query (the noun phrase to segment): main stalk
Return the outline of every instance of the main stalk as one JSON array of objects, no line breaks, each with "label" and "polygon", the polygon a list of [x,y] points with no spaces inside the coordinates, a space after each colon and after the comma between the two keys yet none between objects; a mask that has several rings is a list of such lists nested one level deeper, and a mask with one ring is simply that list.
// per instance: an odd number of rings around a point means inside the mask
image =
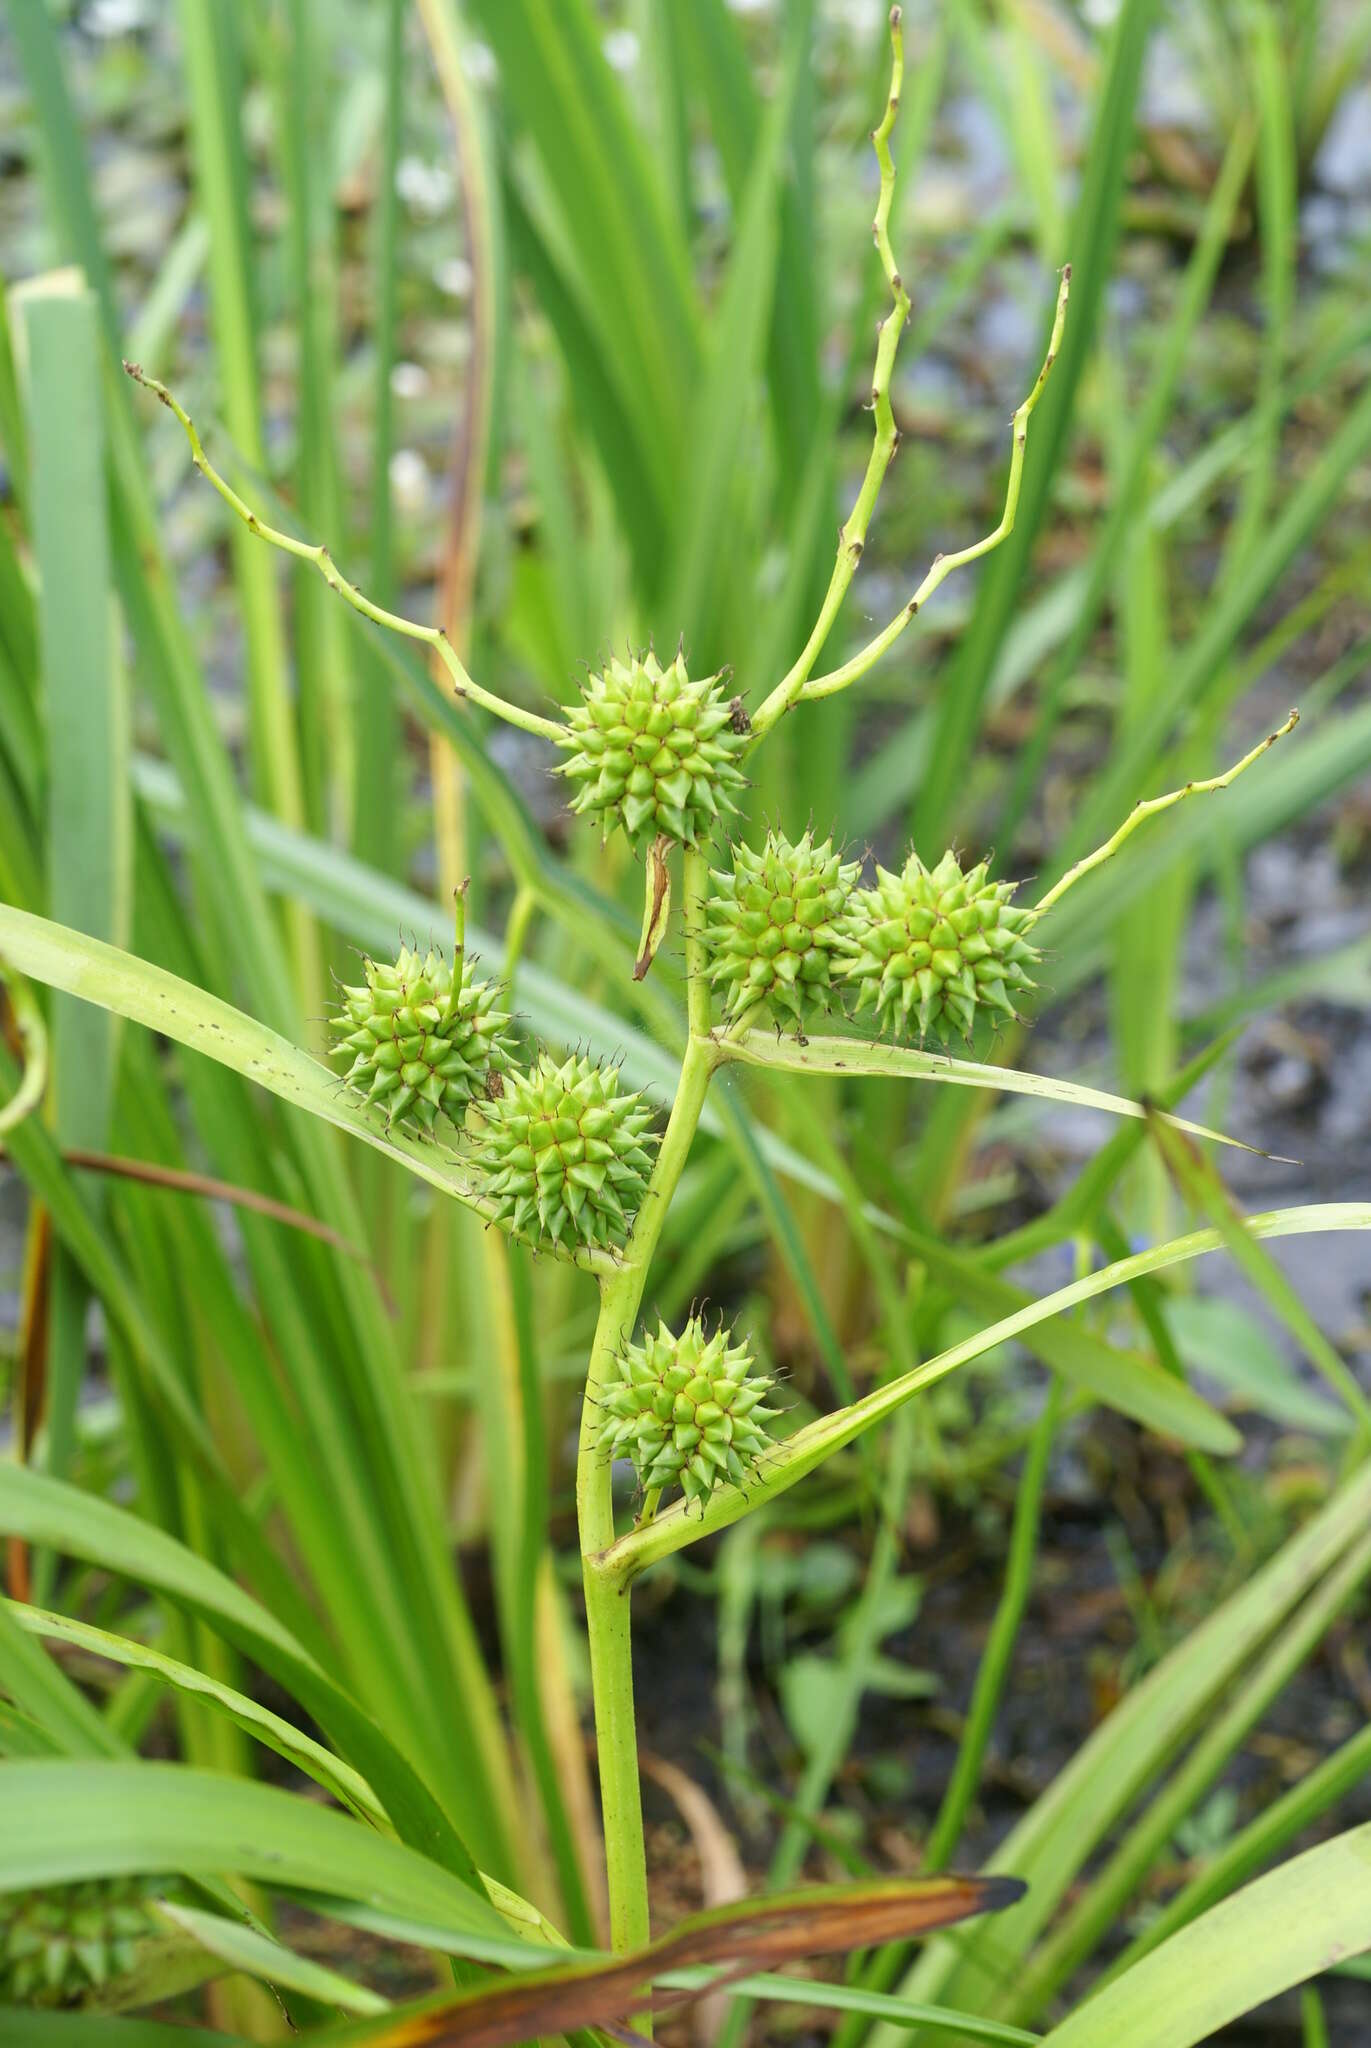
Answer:
[{"label": "main stalk", "polygon": [[633,1689],[629,1584],[623,1576],[600,1561],[615,1539],[611,1464],[600,1444],[600,1395],[621,1348],[633,1335],[653,1254],[699,1122],[717,1052],[709,1033],[709,1009],[700,938],[707,870],[704,855],[687,848],[684,858],[684,914],[691,1027],[672,1108],[651,1180],[618,1270],[601,1281],[601,1304],[589,1362],[578,1453],[577,1503],[604,1830],[612,1947],[619,1953],[645,1944],[650,1932]]}]

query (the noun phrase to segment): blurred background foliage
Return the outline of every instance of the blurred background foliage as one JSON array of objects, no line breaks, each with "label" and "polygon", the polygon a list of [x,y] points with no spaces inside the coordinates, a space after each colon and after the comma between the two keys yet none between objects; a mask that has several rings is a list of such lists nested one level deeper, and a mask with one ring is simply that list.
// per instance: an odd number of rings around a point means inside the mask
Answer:
[{"label": "blurred background foliage", "polygon": [[[1263,773],[1136,841],[1055,919],[1038,1029],[977,1050],[1198,1110],[1290,1162],[1240,1156],[1224,1176],[1044,1103],[872,1081],[730,1086],[690,1167],[647,1298],[670,1319],[701,1298],[739,1313],[802,1418],[1101,1260],[1218,1220],[1237,1256],[1041,1329],[913,1405],[886,1438],[643,1588],[642,1717],[663,1778],[658,1871],[664,1902],[711,1873],[709,1826],[672,1803],[673,1767],[707,1784],[755,1874],[987,1847],[1125,1690],[1173,1655],[1365,1452],[1369,1295],[1358,1238],[1250,1246],[1233,1211],[1364,1194],[1371,1129],[1371,695],[1371,311],[1371,15],[1339,0],[918,0],[909,7],[894,243],[914,303],[894,390],[901,443],[833,659],[891,617],[931,561],[998,518],[1010,417],[1037,364],[1061,262],[1074,263],[1068,339],[1035,422],[1017,528],[1002,550],[946,588],[862,687],[789,719],[760,758],[757,819],[836,830],[859,853],[995,848],[999,874],[1052,877],[1113,828],[1137,797],[1219,768],[1299,701],[1306,722]],[[0,894],[167,965],[316,1048],[332,977],[404,932],[446,932],[450,889],[469,873],[474,941],[540,1039],[622,1053],[630,1079],[663,1096],[680,1046],[677,955],[630,981],[643,878],[622,847],[570,832],[544,745],[459,708],[422,666],[253,542],[188,468],[180,431],[119,375],[126,355],[174,386],[231,479],[383,601],[446,624],[478,679],[536,708],[569,701],[583,665],[651,639],[758,702],[803,642],[870,439],[865,401],[884,285],[870,245],[872,111],[884,92],[885,10],[873,0],[326,0],[10,0],[0,18]],[[199,1059],[57,999],[52,1118],[11,1132],[0,1244],[13,1449],[43,1472],[125,1500],[205,1559],[244,1575],[422,1764],[480,1858],[589,1935],[600,1907],[583,1749],[568,1455],[593,1304],[579,1275],[505,1254],[423,1188]],[[1018,2004],[1031,2019],[1111,1925],[1203,1862],[1365,1718],[1371,1686],[1343,1604],[1282,1666],[1284,1721],[1232,1739]],[[252,1650],[88,1563],[60,1565],[50,1539],[10,1544],[9,1587],[241,1679]],[[254,1768],[240,1730],[141,1672],[80,1665],[120,1738],[235,1771]],[[1192,1377],[1245,1433],[1236,1461],[1147,1436],[1096,1400],[1151,1421],[1165,1375]],[[1081,1832],[1057,1896],[1121,1816],[1107,1810]],[[1350,1769],[1294,1826],[1363,1793]]]}]

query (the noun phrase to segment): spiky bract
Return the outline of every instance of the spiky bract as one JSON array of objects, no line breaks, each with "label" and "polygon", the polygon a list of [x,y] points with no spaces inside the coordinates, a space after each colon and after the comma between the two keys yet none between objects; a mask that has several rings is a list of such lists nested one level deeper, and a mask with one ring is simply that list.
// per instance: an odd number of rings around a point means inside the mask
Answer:
[{"label": "spiky bract", "polygon": [[712,831],[721,811],[735,809],[730,793],[744,783],[738,762],[746,738],[736,731],[718,676],[690,679],[680,653],[665,670],[651,651],[626,663],[616,658],[584,685],[581,702],[568,712],[565,746],[571,755],[560,768],[577,786],[572,809],[599,815],[606,830],[617,821],[637,847],[663,834],[692,847]]},{"label": "spiky bract", "polygon": [[559,1064],[543,1052],[530,1070],[509,1074],[503,1095],[487,1104],[485,1122],[476,1142],[476,1161],[487,1194],[497,1198],[497,1220],[512,1231],[597,1246],[624,1244],[646,1187],[656,1135],[651,1131],[651,1112],[638,1094],[621,1093],[619,1070],[576,1054]]},{"label": "spiky bract", "polygon": [[706,920],[711,980],[723,987],[725,1013],[732,1019],[763,1003],[778,1021],[788,1019],[799,1029],[815,1006],[825,1000],[851,944],[844,931],[844,912],[861,864],[843,862],[828,839],[816,845],[808,830],[796,844],[773,830],[759,853],[741,843],[734,848],[731,873],[715,872]]},{"label": "spiky bract", "polygon": [[722,1328],[709,1338],[698,1316],[676,1337],[663,1324],[639,1343],[629,1343],[617,1361],[618,1375],[601,1388],[601,1446],[611,1455],[631,1458],[645,1494],[680,1485],[688,1499],[703,1504],[720,1480],[743,1484],[748,1467],[769,1444],[762,1424],[779,1412],[763,1404],[774,1381],[750,1370],[754,1361],[745,1346],[731,1344]]},{"label": "spiky bract", "polygon": [[352,1058],[344,1080],[384,1108],[391,1123],[410,1123],[432,1133],[440,1115],[459,1125],[468,1102],[484,1089],[489,1075],[509,1067],[513,1049],[508,1016],[497,1007],[497,991],[491,983],[477,978],[464,955],[458,974],[439,948],[421,954],[403,946],[395,963],[365,962],[365,984],[341,989],[342,1010],[330,1020],[332,1055]]},{"label": "spiky bract", "polygon": [[78,2003],[90,1992],[133,1970],[139,1941],[159,1930],[149,1908],[149,1897],[163,1882],[140,1877],[97,1879],[43,1889],[0,1894],[0,2004],[53,2007]]},{"label": "spiky bract", "polygon": [[1032,922],[1032,912],[1011,902],[1017,884],[990,882],[984,861],[965,873],[950,849],[931,870],[913,852],[899,875],[878,867],[875,887],[853,895],[846,928],[855,945],[843,972],[856,991],[858,1009],[874,1004],[880,1023],[907,1032],[913,1022],[922,1038],[934,1032],[945,1041],[955,1033],[969,1040],[977,1013],[991,1012],[1012,1020],[1015,994],[1034,987],[1028,969],[1040,957],[1025,935]]}]

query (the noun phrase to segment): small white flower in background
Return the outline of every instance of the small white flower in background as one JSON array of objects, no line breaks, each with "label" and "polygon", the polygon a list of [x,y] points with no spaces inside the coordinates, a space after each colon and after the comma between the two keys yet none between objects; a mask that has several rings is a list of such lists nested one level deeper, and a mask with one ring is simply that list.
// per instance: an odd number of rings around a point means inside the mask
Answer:
[{"label": "small white flower in background", "polygon": [[91,0],[81,18],[82,25],[89,34],[103,38],[113,38],[136,31],[149,25],[153,14],[152,0]]},{"label": "small white flower in background", "polygon": [[606,59],[611,68],[621,73],[629,72],[637,65],[640,53],[639,39],[634,31],[625,28],[613,31],[605,37],[603,46]]},{"label": "small white flower in background", "polygon": [[440,263],[434,271],[435,282],[443,293],[460,302],[466,301],[470,295],[473,279],[471,264],[465,258],[455,257]]},{"label": "small white flower in background", "polygon": [[395,451],[390,460],[388,473],[393,500],[399,509],[410,514],[420,514],[428,504],[430,492],[430,479],[428,469],[421,455],[413,449],[403,448]]},{"label": "small white flower in background", "polygon": [[830,26],[845,29],[855,36],[875,35],[885,21],[887,11],[879,5],[873,9],[868,0],[827,0],[824,12]]},{"label": "small white flower in background", "polygon": [[391,391],[402,400],[414,400],[422,397],[428,392],[430,380],[427,371],[420,365],[403,359],[393,365],[390,375]]},{"label": "small white flower in background", "polygon": [[430,162],[413,155],[407,155],[400,160],[396,172],[396,188],[402,200],[417,213],[433,216],[443,213],[450,205],[455,191],[452,173],[442,163]]},{"label": "small white flower in background", "polygon": [[727,0],[727,4],[732,11],[739,14],[759,14],[773,11],[776,0]]},{"label": "small white flower in background", "polygon": [[498,76],[498,65],[493,52],[484,42],[472,41],[466,44],[463,51],[463,64],[469,79],[475,86],[484,87],[492,85]]}]

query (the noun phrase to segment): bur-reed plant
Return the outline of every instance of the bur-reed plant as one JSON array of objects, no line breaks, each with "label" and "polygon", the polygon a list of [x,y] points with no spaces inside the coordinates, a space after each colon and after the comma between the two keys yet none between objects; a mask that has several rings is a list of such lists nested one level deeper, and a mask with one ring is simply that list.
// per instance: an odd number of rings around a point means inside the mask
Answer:
[{"label": "bur-reed plant", "polygon": [[[344,579],[326,546],[300,541],[249,503],[208,461],[190,418],[161,382],[130,367],[177,415],[200,467],[254,539],[293,554],[368,621],[429,646],[463,702],[558,747],[576,807],[642,855],[646,897],[637,973],[678,933],[684,940],[686,1041],[663,1128],[604,1047],[560,1055],[512,1037],[497,977],[468,956],[460,895],[451,949],[407,947],[344,989],[334,1031],[337,1077],[296,1044],[177,977],[17,910],[0,919],[0,951],[10,968],[160,1030],[389,1155],[518,1245],[594,1276],[600,1297],[585,1378],[576,1492],[613,1947],[628,1963],[583,1965],[443,2000],[426,2014],[365,2018],[355,2040],[510,2040],[621,2017],[659,1974],[903,1940],[980,1909],[1008,1909],[1000,1949],[931,1950],[914,1988],[854,1990],[850,2009],[866,2019],[1004,2041],[1031,2037],[983,2016],[1015,1939],[1027,1946],[1066,1886],[1074,1821],[1104,1772],[1117,1811],[1223,1682],[1316,1587],[1309,1611],[1273,1642],[1234,1716],[1252,1716],[1355,1591],[1368,1569],[1363,1471],[1156,1681],[1147,1698],[1114,1716],[1012,1848],[999,1884],[938,1878],[801,1898],[684,1930],[650,1954],[631,1655],[631,1585],[649,1567],[762,1508],[959,1366],[1075,1305],[1234,1240],[1232,1220],[1113,1264],[1042,1301],[1010,1304],[973,1337],[786,1435],[770,1433],[777,1398],[743,1342],[725,1327],[642,1325],[647,1278],[716,1079],[727,1069],[897,1078],[1090,1102],[1166,1132],[1214,1136],[1164,1111],[950,1052],[987,1018],[1011,1022],[1041,973],[1039,922],[1158,811],[1226,788],[1295,723],[1293,717],[1228,771],[1142,802],[1032,903],[980,861],[928,844],[860,887],[853,862],[784,817],[755,854],[726,831],[749,820],[758,750],[803,708],[867,677],[947,577],[1013,536],[1030,423],[1066,333],[1069,270],[1061,278],[1044,366],[1013,419],[1004,511],[985,538],[940,558],[886,627],[835,669],[817,672],[857,570],[896,439],[890,380],[909,305],[889,235],[904,48],[894,10],[890,88],[874,140],[881,175],[874,236],[892,305],[882,321],[871,390],[875,443],[814,625],[797,659],[768,692],[690,676],[684,648],[665,666],[650,649],[600,668],[565,718],[529,712],[476,682],[444,628],[417,625]],[[210,1669],[29,1607],[0,1623],[1,1669],[15,1709],[4,1793],[17,1844],[5,1866],[11,1888],[178,1870],[199,1903],[166,1888],[152,1910],[168,1950],[150,1976],[109,1996],[138,2003],[219,1966],[259,1976],[306,2000],[373,2015],[376,1996],[277,1943],[220,1876],[228,1869],[352,1919],[491,1966],[545,1963],[562,1938],[536,1907],[477,1869],[453,1817],[467,1746],[436,1779],[395,1673],[395,1721],[361,1707],[313,1644],[307,1608],[287,1622],[169,1536],[56,1482],[14,1472],[2,1490],[12,1533],[130,1574],[211,1625],[283,1683],[324,1732],[319,1743]],[[1192,1927],[1059,2030],[1064,2041],[1111,2040],[1141,2009],[1151,2029],[1128,2038],[1178,2041],[1316,1967],[1327,1940],[1371,1939],[1356,1833],[1313,1854]],[[281,1753],[377,1832],[266,1787],[226,1783],[211,1770],[144,1765],[31,1643],[45,1634],[143,1670]],[[118,1274],[97,1252],[44,1134],[16,1120],[16,1152],[70,1245],[96,1270],[119,1331],[212,1479],[216,1460]],[[1099,1935],[1105,1902],[1135,1873],[1142,1849],[1037,1952],[1024,1995],[1042,2001]],[[67,1996],[83,1927],[54,1921],[58,1898],[36,1919],[25,1900],[9,1918],[25,1988],[33,1989],[32,1926],[50,1927],[40,1988],[52,2003]],[[1194,1394],[1133,1373],[1133,1406],[1210,1450],[1231,1448],[1232,1431]],[[1369,1220],[1349,1206],[1244,1219],[1242,1241]],[[1155,1835],[1232,1749],[1231,1728],[1189,1763],[1189,1780],[1152,1822]],[[938,1843],[954,1848],[986,1723],[982,1713]],[[265,1585],[271,1559],[222,1491],[227,1529]],[[630,1527],[615,1515],[613,1458],[632,1462],[640,1494]],[[42,1082],[42,1032],[28,1031],[27,1105]],[[888,1038],[816,1027],[870,1011]],[[957,1984],[953,2011],[916,1995],[936,1973]],[[502,969],[518,975],[523,927],[514,917]],[[756,1996],[795,1996],[795,1985],[764,1977],[746,1986]],[[1040,1488],[1046,1431],[1026,1481]],[[92,1947],[87,1983],[107,1988]]]},{"label": "bur-reed plant", "polygon": [[[717,678],[691,679],[682,650],[664,667],[651,649],[592,674],[564,723],[508,704],[472,679],[446,634],[379,607],[338,570],[327,544],[302,542],[261,517],[210,463],[192,419],[164,384],[126,365],[181,422],[196,466],[256,538],[312,564],[331,590],[375,624],[431,644],[461,698],[564,749],[574,805],[647,855],[642,973],[666,936],[675,887],[686,959],[687,1047],[663,1132],[651,1134],[646,1109],[592,1053],[559,1063],[543,1051],[522,1071],[478,1066],[450,1123],[472,1203],[532,1248],[569,1248],[599,1276],[600,1307],[586,1371],[577,1492],[612,1940],[622,1951],[644,1946],[650,1933],[633,1695],[629,1591],[641,1568],[772,1499],[866,1425],[854,1409],[812,1426],[826,1445],[814,1456],[803,1432],[758,1458],[755,1427],[737,1431],[756,1467],[750,1479],[733,1447],[736,1383],[722,1362],[707,1366],[692,1325],[639,1424],[646,1462],[644,1510],[627,1536],[616,1533],[610,1452],[621,1440],[612,1392],[635,1367],[632,1347],[651,1259],[690,1153],[713,1075],[732,1060],[783,1065],[760,1018],[765,997],[716,1028],[710,985],[738,950],[711,943],[710,843],[745,802],[743,767],[786,715],[860,681],[951,574],[989,553],[1013,531],[1030,424],[1063,342],[1072,270],[1062,270],[1043,365],[1010,421],[1010,462],[1002,517],[985,537],[939,557],[888,625],[838,670],[815,674],[860,562],[879,494],[897,447],[890,383],[910,304],[889,237],[895,175],[890,145],[905,77],[900,9],[891,15],[892,67],[884,111],[872,138],[881,176],[872,232],[892,303],[880,325],[871,389],[874,441],[816,622],[795,662],[752,711]],[[872,889],[853,889],[831,919],[834,992],[917,1044],[927,1072],[996,1084],[991,1071],[928,1050],[927,1039],[971,1041],[980,1016],[1016,1017],[1012,994],[1031,989],[1032,931],[1075,880],[1109,858],[1145,820],[1190,795],[1223,790],[1296,723],[1296,714],[1225,774],[1140,803],[1104,846],[1083,859],[1033,906],[1016,906],[1014,884],[990,881],[985,861],[965,871],[950,848],[930,867],[913,851],[899,876],[880,872]],[[368,995],[351,996],[336,1045],[357,1058],[352,1080],[387,1123],[429,1132],[446,1096],[444,1017],[436,992],[469,982],[458,917],[456,956],[425,975],[410,953],[368,975]],[[815,984],[806,980],[809,848],[770,839],[774,885],[746,965],[777,970],[798,1001],[798,1045],[807,1047]],[[896,1047],[858,1038],[824,1037],[820,1057],[841,1071],[899,1072]],[[767,894],[741,852],[723,898],[758,905]],[[672,1453],[682,1497],[660,1509]],[[883,1414],[916,1388],[886,1388]]]}]

